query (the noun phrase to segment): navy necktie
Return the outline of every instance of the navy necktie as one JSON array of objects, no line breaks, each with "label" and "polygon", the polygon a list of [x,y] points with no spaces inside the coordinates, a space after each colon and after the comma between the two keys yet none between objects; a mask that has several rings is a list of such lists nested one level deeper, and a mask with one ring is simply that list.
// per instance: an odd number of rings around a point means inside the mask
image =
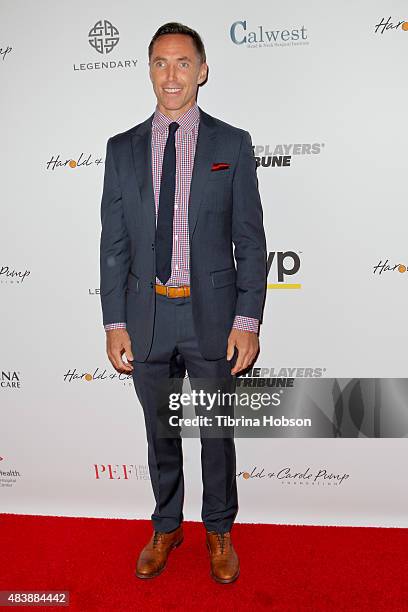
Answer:
[{"label": "navy necktie", "polygon": [[173,122],[169,124],[169,132],[165,147],[162,168],[159,201],[158,216],[156,230],[156,275],[164,285],[167,282],[171,274],[171,266],[173,239],[173,228],[176,164],[175,133],[179,126],[178,122]]}]

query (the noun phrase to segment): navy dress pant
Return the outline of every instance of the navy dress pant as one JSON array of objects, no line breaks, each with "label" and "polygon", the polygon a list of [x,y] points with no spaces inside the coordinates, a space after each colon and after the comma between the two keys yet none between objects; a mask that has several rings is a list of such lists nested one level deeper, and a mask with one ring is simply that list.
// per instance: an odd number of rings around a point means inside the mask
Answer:
[{"label": "navy dress pant", "polygon": [[[156,505],[151,517],[155,530],[169,532],[177,528],[183,520],[184,487],[182,441],[181,436],[163,437],[158,430],[160,403],[158,391],[165,380],[173,392],[181,392],[186,370],[193,388],[199,387],[200,380],[205,379],[207,392],[214,380],[214,391],[220,389],[220,380],[223,385],[221,391],[233,392],[235,388],[235,376],[231,375],[231,370],[236,360],[236,353],[230,362],[225,357],[215,360],[205,360],[200,353],[194,328],[191,297],[170,298],[157,293],[153,342],[147,360],[143,362],[133,361],[133,380],[137,396],[143,408],[148,446],[148,464]],[[200,432],[203,494],[201,516],[206,529],[225,532],[230,530],[238,510],[235,446],[233,436],[223,437],[208,437]]]}]

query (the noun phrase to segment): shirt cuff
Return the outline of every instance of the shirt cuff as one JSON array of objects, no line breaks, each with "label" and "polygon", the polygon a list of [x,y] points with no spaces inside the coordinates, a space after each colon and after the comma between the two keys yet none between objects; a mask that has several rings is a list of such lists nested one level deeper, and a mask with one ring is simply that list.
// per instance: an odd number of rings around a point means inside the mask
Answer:
[{"label": "shirt cuff", "polygon": [[116,323],[113,323],[104,325],[105,332],[106,331],[107,331],[115,329],[126,329],[126,323],[124,322],[120,322]]},{"label": "shirt cuff", "polygon": [[233,325],[232,327],[236,329],[258,333],[259,325],[259,320],[254,318],[237,315],[236,314]]}]

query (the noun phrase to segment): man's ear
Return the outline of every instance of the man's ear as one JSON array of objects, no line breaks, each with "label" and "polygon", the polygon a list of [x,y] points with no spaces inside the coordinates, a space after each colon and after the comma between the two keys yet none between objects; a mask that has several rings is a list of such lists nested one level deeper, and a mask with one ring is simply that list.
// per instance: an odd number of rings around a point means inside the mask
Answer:
[{"label": "man's ear", "polygon": [[208,71],[208,67],[207,63],[204,62],[200,68],[199,78],[198,80],[198,84],[202,84],[206,80]]}]

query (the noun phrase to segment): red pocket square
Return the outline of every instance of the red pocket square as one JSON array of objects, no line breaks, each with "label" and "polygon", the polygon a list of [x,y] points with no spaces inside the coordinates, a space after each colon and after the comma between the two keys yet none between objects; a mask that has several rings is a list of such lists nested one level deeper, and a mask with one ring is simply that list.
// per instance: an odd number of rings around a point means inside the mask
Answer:
[{"label": "red pocket square", "polygon": [[230,166],[230,164],[226,163],[213,163],[211,169],[211,171],[216,171],[228,169]]}]

